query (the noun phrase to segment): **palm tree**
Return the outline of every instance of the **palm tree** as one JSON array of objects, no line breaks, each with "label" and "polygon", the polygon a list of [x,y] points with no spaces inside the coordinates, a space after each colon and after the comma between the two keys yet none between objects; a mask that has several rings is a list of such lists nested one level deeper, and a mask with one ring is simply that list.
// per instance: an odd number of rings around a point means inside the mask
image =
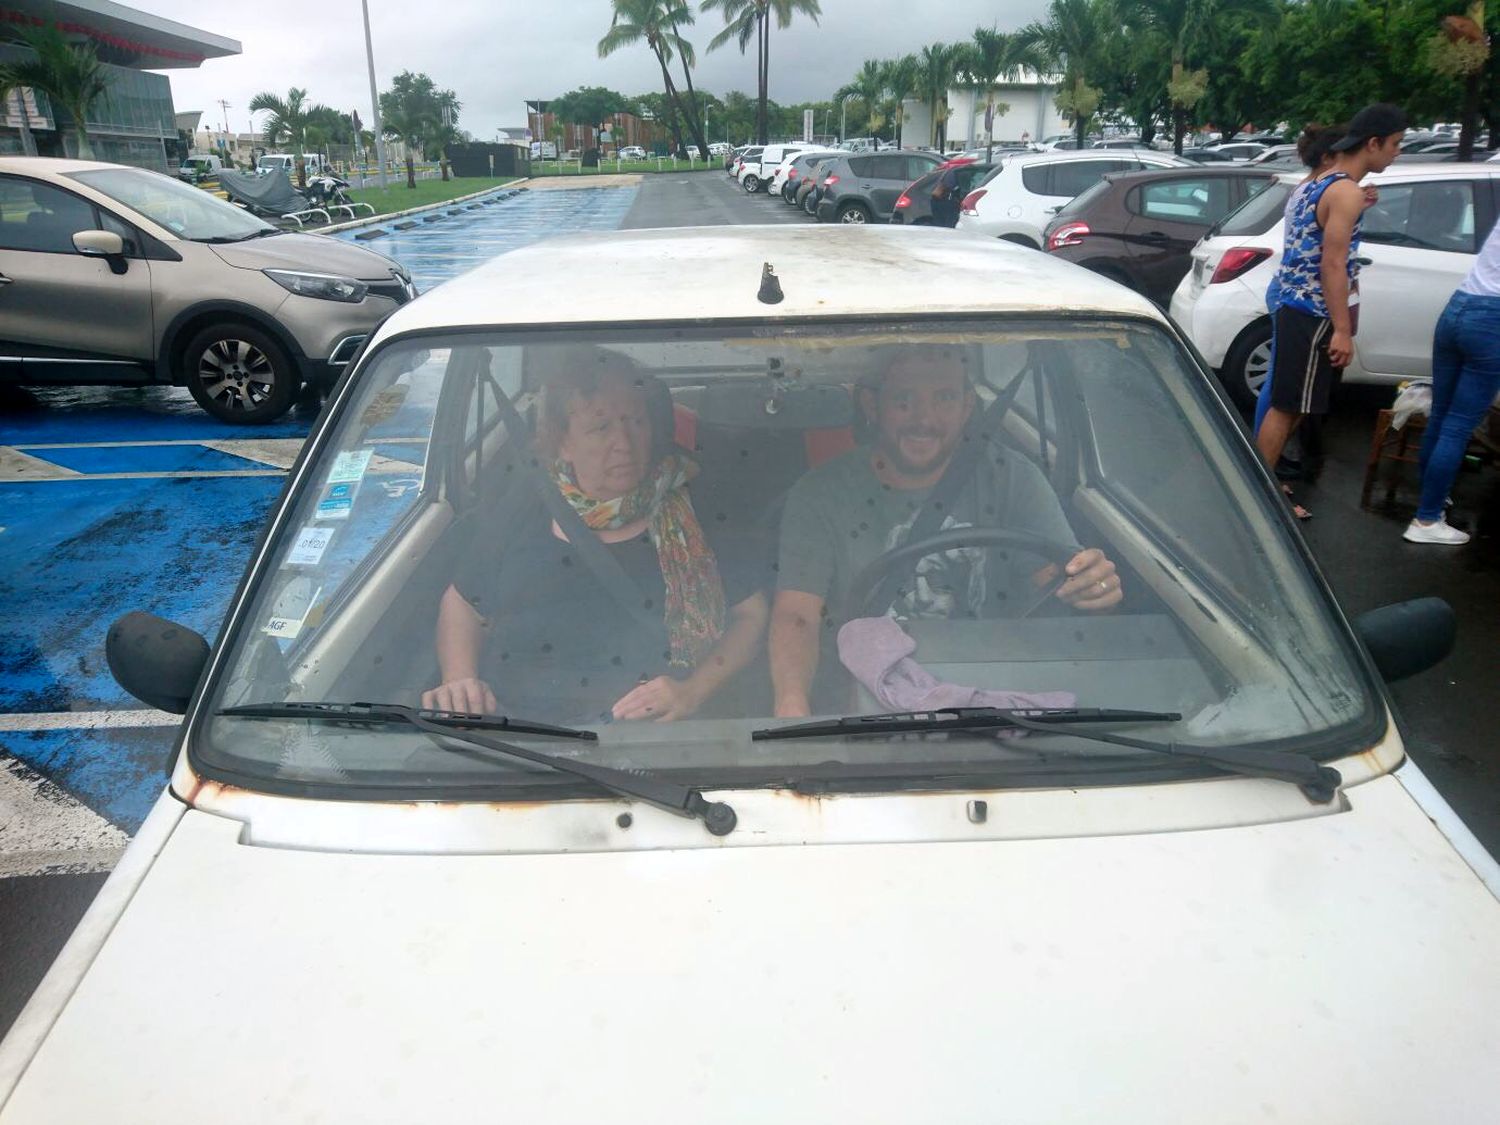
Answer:
[{"label": "palm tree", "polygon": [[975,28],[970,43],[964,45],[960,66],[975,86],[984,91],[986,108],[986,161],[992,160],[993,150],[993,123],[997,112],[1003,114],[1009,107],[995,101],[996,87],[1000,81],[1011,78],[1025,66],[1034,66],[1033,53],[1019,35],[1001,32],[993,28]]},{"label": "palm tree", "polygon": [[415,189],[415,153],[424,150],[433,130],[441,123],[433,114],[430,106],[414,98],[398,96],[389,91],[380,95],[380,107],[383,131],[386,135],[399,139],[404,146],[408,189]]},{"label": "palm tree", "polygon": [[872,132],[878,132],[878,128],[884,123],[881,113],[880,101],[886,89],[882,66],[878,60],[866,59],[853,80],[835,92],[835,99],[841,102],[848,98],[858,98],[863,104],[867,112],[868,126]]},{"label": "palm tree", "polygon": [[11,86],[2,69],[0,69],[0,105],[7,108],[11,95],[15,95],[21,121],[20,126],[20,137],[22,145],[22,155],[29,156],[37,155],[35,140],[30,128],[30,118],[26,103],[26,92],[23,88]]},{"label": "palm tree", "polygon": [[679,32],[678,23],[691,25],[695,19],[689,3],[672,0],[673,8],[670,14],[671,41],[681,62],[686,90],[686,107],[689,117],[689,127],[692,132],[701,155],[706,161],[708,157],[707,125],[705,108],[693,86],[691,68],[696,65],[693,46]]},{"label": "palm tree", "polygon": [[1026,26],[1018,33],[1023,43],[1041,59],[1061,72],[1063,80],[1058,102],[1073,117],[1078,145],[1083,146],[1089,118],[1097,107],[1099,92],[1088,81],[1098,69],[1101,56],[1118,28],[1107,7],[1109,0],[1051,0],[1045,19]]},{"label": "palm tree", "polygon": [[20,29],[20,40],[33,51],[33,57],[17,60],[0,66],[0,85],[10,88],[23,86],[43,91],[71,117],[79,159],[92,159],[93,153],[86,127],[86,118],[96,101],[107,92],[110,84],[105,66],[98,58],[93,44],[87,40],[71,44],[61,31],[49,25]]},{"label": "palm tree", "polygon": [[[599,58],[607,57],[622,47],[645,41],[659,64],[668,103],[674,111],[672,115],[672,131],[679,151],[685,150],[679,119],[693,117],[684,110],[669,68],[674,40],[692,49],[676,35],[675,24],[692,21],[692,13],[678,0],[612,0],[614,14],[610,30],[598,43]],[[706,141],[701,149],[706,156]]]},{"label": "palm tree", "polygon": [[1212,46],[1227,16],[1242,15],[1262,24],[1275,20],[1278,11],[1273,0],[1123,0],[1122,7],[1128,23],[1137,24],[1141,30],[1154,33],[1170,48],[1171,77],[1168,86],[1173,118],[1174,151],[1180,155],[1187,126],[1187,114],[1206,92],[1208,77],[1207,70],[1189,70],[1189,58]]},{"label": "palm tree", "polygon": [[909,54],[893,60],[887,60],[880,65],[883,84],[889,96],[890,115],[894,118],[896,127],[896,144],[904,145],[904,103],[921,88],[921,69],[919,59],[914,55]]},{"label": "palm tree", "polygon": [[801,13],[817,23],[821,12],[819,0],[702,0],[701,11],[718,10],[722,11],[725,27],[710,41],[709,50],[713,50],[734,39],[743,55],[751,38],[756,37],[758,46],[757,75],[757,143],[766,144],[769,138],[768,119],[770,22],[774,15],[777,28],[784,29],[790,25],[795,15]]},{"label": "palm tree", "polygon": [[935,43],[923,47],[918,58],[921,74],[920,81],[924,99],[928,101],[932,110],[929,144],[940,151],[944,146],[948,108],[947,93],[955,80],[959,61],[959,53],[955,46],[942,43]]},{"label": "palm tree", "polygon": [[328,111],[327,107],[307,103],[307,89],[292,87],[284,98],[268,91],[259,93],[249,103],[250,113],[269,111],[270,115],[263,127],[264,139],[269,148],[288,143],[293,147],[296,158],[295,165],[299,190],[306,187],[305,152],[308,141],[308,129]]}]

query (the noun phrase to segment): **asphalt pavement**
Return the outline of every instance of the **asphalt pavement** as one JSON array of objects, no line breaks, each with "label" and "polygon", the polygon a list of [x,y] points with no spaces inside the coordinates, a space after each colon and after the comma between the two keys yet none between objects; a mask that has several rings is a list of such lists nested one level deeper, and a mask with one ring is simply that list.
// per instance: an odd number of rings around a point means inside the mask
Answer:
[{"label": "asphalt pavement", "polygon": [[[236,429],[209,421],[180,390],[61,389],[0,397],[0,745],[0,1033],[8,1027],[161,786],[172,720],[145,712],[110,682],[100,654],[104,626],[126,609],[149,608],[213,636],[267,508],[316,413],[309,404],[271,427]],[[1349,613],[1431,593],[1446,598],[1460,614],[1458,649],[1446,663],[1393,688],[1412,757],[1493,853],[1500,855],[1500,746],[1487,705],[1496,675],[1500,612],[1500,475],[1493,468],[1460,477],[1451,521],[1476,535],[1465,549],[1412,546],[1399,538],[1415,500],[1414,475],[1408,468],[1391,504],[1366,512],[1357,504],[1375,411],[1391,397],[1387,389],[1345,387],[1324,430],[1321,473],[1295,487],[1315,515],[1302,532]],[[558,233],[623,228],[814,222],[778,199],[745,195],[723,174],[645,176],[642,185],[526,193],[509,203],[395,231],[369,244],[408,263],[425,289],[507,249]]]}]

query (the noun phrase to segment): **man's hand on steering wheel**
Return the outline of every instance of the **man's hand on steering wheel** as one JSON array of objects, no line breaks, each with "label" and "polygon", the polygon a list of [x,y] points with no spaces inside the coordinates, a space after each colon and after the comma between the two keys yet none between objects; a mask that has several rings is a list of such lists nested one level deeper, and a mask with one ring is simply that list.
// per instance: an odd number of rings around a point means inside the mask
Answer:
[{"label": "man's hand on steering wheel", "polygon": [[[1057,590],[1055,596],[1076,609],[1087,611],[1099,611],[1112,608],[1121,602],[1123,595],[1121,583],[1114,564],[1098,548],[1088,548],[1073,556],[1065,566],[1066,579]],[[1038,587],[1044,587],[1057,579],[1058,573],[1056,565],[1049,564],[1034,575],[1033,580]]]}]

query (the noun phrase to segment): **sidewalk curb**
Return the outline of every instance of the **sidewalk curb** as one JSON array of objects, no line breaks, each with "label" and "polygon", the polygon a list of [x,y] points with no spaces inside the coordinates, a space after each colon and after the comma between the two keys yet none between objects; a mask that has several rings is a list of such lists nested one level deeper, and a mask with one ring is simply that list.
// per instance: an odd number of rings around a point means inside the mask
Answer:
[{"label": "sidewalk curb", "polygon": [[522,177],[505,184],[480,190],[476,192],[437,203],[428,204],[396,212],[373,216],[309,230],[304,233],[329,234],[393,222],[404,218],[450,207],[501,191],[512,191],[529,182],[534,177]]}]

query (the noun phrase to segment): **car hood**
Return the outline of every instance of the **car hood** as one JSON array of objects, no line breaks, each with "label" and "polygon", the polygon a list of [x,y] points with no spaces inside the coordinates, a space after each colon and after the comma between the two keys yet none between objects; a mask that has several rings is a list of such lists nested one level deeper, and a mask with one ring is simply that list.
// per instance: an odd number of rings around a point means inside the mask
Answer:
[{"label": "car hood", "polygon": [[1016,841],[742,847],[572,854],[365,855],[247,846],[241,823],[196,811],[185,813],[0,1114],[3,1123],[510,1120],[538,1122],[984,1122],[1493,1121],[1493,1044],[1500,1039],[1500,906],[1393,777],[1352,788],[1344,813],[1220,830]]},{"label": "car hood", "polygon": [[210,249],[227,264],[238,268],[256,270],[269,268],[292,269],[348,276],[363,280],[383,280],[392,277],[392,260],[374,252],[329,236],[287,232],[237,243],[210,245]]}]

